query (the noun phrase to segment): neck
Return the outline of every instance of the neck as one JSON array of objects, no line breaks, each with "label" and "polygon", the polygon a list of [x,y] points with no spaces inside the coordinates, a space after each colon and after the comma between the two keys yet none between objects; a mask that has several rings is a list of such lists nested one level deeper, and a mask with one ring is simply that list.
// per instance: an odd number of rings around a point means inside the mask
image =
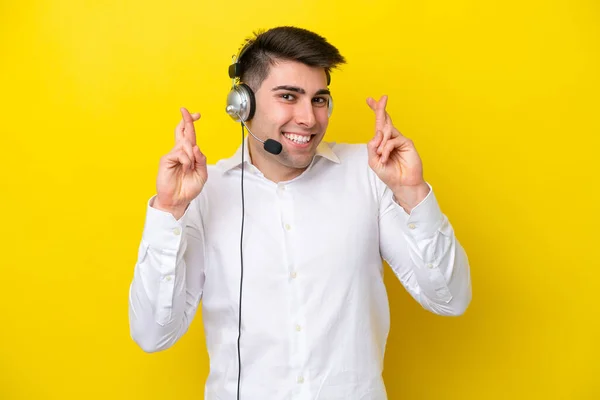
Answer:
[{"label": "neck", "polygon": [[279,155],[266,154],[262,143],[257,142],[254,138],[249,137],[248,144],[248,149],[250,157],[250,162],[261,171],[264,177],[275,183],[292,180],[302,174],[306,168],[295,168],[286,166],[274,159]]}]

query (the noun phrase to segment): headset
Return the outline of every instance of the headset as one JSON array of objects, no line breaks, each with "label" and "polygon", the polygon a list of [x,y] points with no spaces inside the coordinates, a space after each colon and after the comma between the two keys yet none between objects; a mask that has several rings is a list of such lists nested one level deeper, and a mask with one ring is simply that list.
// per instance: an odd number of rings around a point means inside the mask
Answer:
[{"label": "headset", "polygon": [[[238,368],[237,399],[240,400],[241,360],[240,348],[241,328],[242,302],[243,274],[243,238],[245,209],[244,202],[244,126],[254,138],[263,144],[265,150],[272,154],[277,155],[281,153],[282,149],[281,143],[273,139],[261,140],[252,133],[246,124],[246,122],[252,119],[256,110],[256,103],[255,96],[251,88],[246,84],[240,81],[243,71],[242,57],[254,42],[249,41],[242,49],[229,67],[228,71],[229,76],[232,80],[232,86],[230,91],[227,96],[227,103],[225,111],[235,121],[241,123],[242,133],[241,187],[241,197],[242,209],[240,243],[240,267],[241,265],[239,304],[237,349],[238,355]],[[328,100],[328,119],[333,111],[333,103],[331,95]],[[327,86],[329,86],[331,79],[329,71],[326,68]]]}]

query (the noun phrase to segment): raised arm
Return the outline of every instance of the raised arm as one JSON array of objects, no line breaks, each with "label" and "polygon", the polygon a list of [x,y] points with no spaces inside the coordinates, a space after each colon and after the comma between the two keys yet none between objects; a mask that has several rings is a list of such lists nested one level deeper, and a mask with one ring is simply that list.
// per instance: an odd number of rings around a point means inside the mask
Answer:
[{"label": "raised arm", "polygon": [[369,98],[367,102],[375,114],[375,136],[368,145],[369,165],[374,172],[375,185],[378,189],[380,209],[380,251],[406,289],[425,309],[440,315],[459,315],[465,312],[471,300],[471,291],[470,268],[466,253],[460,244],[447,217],[442,213],[432,188],[423,178],[423,168],[421,160],[412,141],[400,133],[394,126],[389,115],[386,111],[387,97],[383,96],[379,101]]},{"label": "raised arm", "polygon": [[144,351],[155,352],[171,347],[187,330],[195,314],[202,295],[204,280],[204,231],[197,200],[207,179],[206,159],[196,144],[194,121],[199,119],[199,114],[191,115],[186,109],[182,109],[182,119],[175,131],[175,145],[171,151],[160,159],[157,181],[157,193],[148,203],[145,223],[129,293],[129,320],[131,337]]}]

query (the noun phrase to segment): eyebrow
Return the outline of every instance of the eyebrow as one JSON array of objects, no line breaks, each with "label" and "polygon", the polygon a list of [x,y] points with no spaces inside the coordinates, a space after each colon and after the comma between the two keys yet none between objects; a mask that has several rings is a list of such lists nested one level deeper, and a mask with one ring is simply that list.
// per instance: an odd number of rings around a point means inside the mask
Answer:
[{"label": "eyebrow", "polygon": [[[286,90],[294,92],[301,94],[305,94],[306,92],[305,90],[299,87],[286,85],[282,85],[272,88],[272,91],[282,90]],[[320,89],[314,94],[317,95],[321,95],[325,94],[330,95],[330,91],[327,89]]]}]

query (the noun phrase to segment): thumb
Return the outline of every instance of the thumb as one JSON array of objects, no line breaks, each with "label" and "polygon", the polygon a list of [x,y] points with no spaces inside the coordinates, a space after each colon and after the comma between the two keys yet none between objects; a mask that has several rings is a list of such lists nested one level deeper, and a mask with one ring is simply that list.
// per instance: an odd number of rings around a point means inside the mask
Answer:
[{"label": "thumb", "polygon": [[376,158],[379,157],[377,153],[377,149],[381,143],[383,139],[383,134],[382,132],[378,130],[376,134],[371,141],[369,141],[367,145],[368,151],[368,156],[370,160],[378,159]]}]

